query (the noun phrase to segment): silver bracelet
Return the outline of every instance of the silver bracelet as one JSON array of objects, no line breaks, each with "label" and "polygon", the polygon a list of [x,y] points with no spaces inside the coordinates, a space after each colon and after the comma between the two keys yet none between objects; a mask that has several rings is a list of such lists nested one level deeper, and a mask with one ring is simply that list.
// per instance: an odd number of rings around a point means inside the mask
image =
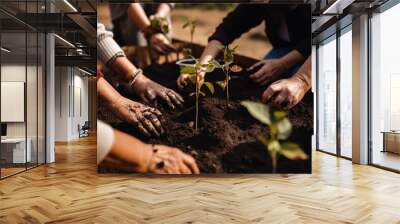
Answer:
[{"label": "silver bracelet", "polygon": [[129,86],[130,86],[132,87],[136,80],[138,76],[142,75],[140,74],[144,74],[143,73],[142,69],[138,69],[132,74],[131,79],[129,82]]}]

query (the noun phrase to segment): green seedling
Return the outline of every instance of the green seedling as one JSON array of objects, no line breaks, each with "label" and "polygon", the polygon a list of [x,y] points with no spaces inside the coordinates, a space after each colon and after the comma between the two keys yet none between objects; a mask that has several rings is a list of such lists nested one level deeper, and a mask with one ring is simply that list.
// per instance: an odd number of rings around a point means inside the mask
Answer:
[{"label": "green seedling", "polygon": [[169,23],[167,18],[165,17],[154,17],[153,19],[152,17],[150,21],[151,25],[151,26],[154,30],[163,34],[166,35],[169,33]]},{"label": "green seedling", "polygon": [[197,25],[198,24],[196,20],[190,20],[189,18],[185,17],[183,17],[184,23],[182,26],[183,29],[189,28],[190,32],[190,46],[193,46],[193,41],[194,35]]},{"label": "green seedling", "polygon": [[271,157],[272,161],[273,172],[276,173],[278,157],[281,155],[291,160],[304,160],[308,159],[308,155],[304,153],[304,152],[299,145],[288,141],[285,141],[290,137],[292,130],[292,125],[287,116],[286,112],[282,111],[275,111],[271,113],[268,106],[262,103],[249,101],[242,101],[241,103],[248,111],[252,116],[268,127],[269,131],[269,135],[265,135],[259,134],[258,139],[266,148]]},{"label": "green seedling", "polygon": [[[226,91],[226,103],[228,107],[229,105],[229,87],[230,73],[232,70],[231,64],[232,65],[234,61],[234,55],[235,51],[238,46],[232,47],[234,48],[229,48],[229,46],[224,46],[222,45],[218,47],[218,48],[224,51],[223,58],[223,62],[222,64],[215,60],[214,59],[209,62],[211,64],[216,68],[221,68],[225,75],[225,80],[223,81],[218,81],[217,83],[222,89]],[[235,66],[236,69],[239,66]]]},{"label": "green seedling", "polygon": [[198,59],[197,59],[190,55],[190,56],[195,62],[195,64],[181,67],[180,72],[182,74],[188,74],[191,81],[191,82],[195,84],[195,92],[191,93],[190,96],[191,96],[195,95],[196,101],[195,127],[196,132],[198,128],[199,100],[200,95],[204,96],[206,95],[205,93],[201,91],[201,86],[202,88],[203,84],[207,86],[212,95],[215,91],[214,86],[211,82],[204,82],[204,77],[199,75],[199,72],[204,72],[206,73],[211,72],[216,68],[212,65],[214,64],[207,63],[209,64],[200,64]]}]

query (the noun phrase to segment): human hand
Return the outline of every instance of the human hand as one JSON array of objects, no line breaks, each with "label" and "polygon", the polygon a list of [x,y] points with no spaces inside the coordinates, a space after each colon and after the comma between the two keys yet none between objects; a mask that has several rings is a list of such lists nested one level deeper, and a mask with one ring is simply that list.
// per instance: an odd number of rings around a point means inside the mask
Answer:
[{"label": "human hand", "polygon": [[121,96],[111,105],[111,107],[114,113],[117,117],[124,121],[132,124],[142,133],[149,137],[153,135],[155,136],[159,136],[164,133],[160,120],[163,118],[161,112],[156,109],[131,100]]},{"label": "human hand", "polygon": [[268,59],[264,60],[261,60],[250,67],[249,66],[248,71],[254,70],[258,67],[260,68],[255,72],[249,76],[253,81],[260,85],[266,85],[269,83],[276,81],[282,73],[283,73],[287,70],[286,67],[283,62],[282,62],[278,59]]},{"label": "human hand", "polygon": [[[178,77],[177,82],[177,86],[181,89],[188,85],[188,81],[190,81],[190,77],[192,77],[188,74],[182,74]],[[203,85],[204,81],[205,73],[204,71],[200,71],[198,74],[197,79],[198,84],[201,86]]]},{"label": "human hand", "polygon": [[132,86],[134,92],[145,102],[149,104],[153,104],[156,102],[157,98],[161,98],[161,100],[165,101],[171,109],[175,109],[176,106],[183,107],[183,98],[179,94],[174,91],[159,84],[149,79],[143,75],[140,75]]},{"label": "human hand", "polygon": [[189,155],[183,152],[178,149],[162,145],[154,145],[152,148],[153,152],[149,161],[148,166],[147,172],[159,174],[196,174],[200,173],[199,169],[194,159]]},{"label": "human hand", "polygon": [[306,93],[311,87],[309,84],[297,76],[293,76],[292,78],[279,80],[271,84],[267,89],[262,95],[262,102],[269,103],[270,101],[276,105],[280,106],[285,109],[289,109],[293,107],[299,103],[303,98]]},{"label": "human hand", "polygon": [[156,34],[151,35],[149,39],[150,43],[151,49],[153,52],[154,53],[163,55],[176,51],[176,50],[164,34],[160,33],[156,33]]}]

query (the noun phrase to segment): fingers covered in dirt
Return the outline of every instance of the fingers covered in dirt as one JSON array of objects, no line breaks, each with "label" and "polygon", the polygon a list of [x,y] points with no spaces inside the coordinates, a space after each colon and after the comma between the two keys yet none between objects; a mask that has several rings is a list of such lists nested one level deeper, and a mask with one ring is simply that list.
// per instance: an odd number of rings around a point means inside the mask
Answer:
[{"label": "fingers covered in dirt", "polygon": [[161,122],[162,116],[161,112],[156,109],[137,102],[131,100],[124,97],[120,97],[112,106],[113,111],[119,119],[132,124],[135,127],[143,134],[149,137],[152,136],[159,136],[164,133],[164,130]]},{"label": "fingers covered in dirt", "polygon": [[152,149],[153,153],[151,158],[149,162],[148,172],[152,173],[161,174],[196,174],[200,173],[199,169],[194,159],[190,156],[184,153],[178,149],[162,145],[154,145]]},{"label": "fingers covered in dirt", "polygon": [[172,109],[174,109],[177,107],[182,108],[183,106],[184,101],[182,97],[177,93],[171,89],[165,87],[143,76],[141,76],[132,87],[135,93],[136,93],[141,97],[143,101],[149,104],[154,104],[154,102],[158,99],[160,99],[165,103]]},{"label": "fingers covered in dirt", "polygon": [[266,89],[262,95],[262,101],[265,103],[271,103],[285,109],[290,109],[299,103],[303,98],[306,93],[310,87],[301,80],[295,77],[291,77],[293,78],[279,80],[273,83]]}]

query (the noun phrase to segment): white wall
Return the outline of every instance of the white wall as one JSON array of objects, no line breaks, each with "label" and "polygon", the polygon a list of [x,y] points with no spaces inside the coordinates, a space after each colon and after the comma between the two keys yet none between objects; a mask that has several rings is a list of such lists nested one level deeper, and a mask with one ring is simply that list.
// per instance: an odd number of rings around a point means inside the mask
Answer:
[{"label": "white wall", "polygon": [[56,67],[56,71],[55,112],[56,127],[55,138],[56,141],[70,141],[79,138],[78,125],[83,125],[85,121],[88,121],[88,78],[81,72],[75,68],[69,67]]}]

